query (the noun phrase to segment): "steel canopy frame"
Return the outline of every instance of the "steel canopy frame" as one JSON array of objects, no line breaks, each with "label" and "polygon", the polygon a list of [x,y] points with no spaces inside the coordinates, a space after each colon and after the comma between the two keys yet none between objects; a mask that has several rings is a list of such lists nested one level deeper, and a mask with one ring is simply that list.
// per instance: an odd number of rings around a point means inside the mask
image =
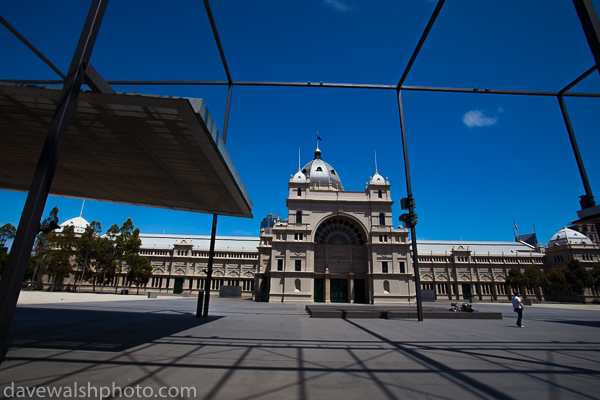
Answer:
[{"label": "steel canopy frame", "polygon": [[[596,64],[559,92],[545,91],[505,90],[490,89],[413,86],[404,86],[403,84],[445,1],[439,0],[431,17],[397,85],[337,83],[233,81],[227,65],[224,51],[218,35],[218,31],[210,7],[209,0],[203,0],[228,81],[178,81],[120,80],[108,81],[108,85],[227,85],[228,92],[223,134],[224,142],[226,138],[232,90],[233,86],[274,86],[387,90],[396,90],[398,102],[408,197],[413,198],[411,188],[401,95],[402,90],[412,91],[515,95],[536,96],[557,96],[575,153],[586,191],[585,205],[582,201],[582,208],[595,204],[589,186],[581,158],[576,149],[576,143],[564,101],[564,97],[600,97],[600,93],[572,93],[568,91],[596,70],[600,60],[600,24],[591,0],[572,0],[580,19]],[[0,22],[4,25],[63,79],[59,80],[16,80],[4,79],[0,80],[4,82],[39,84],[68,84],[69,80],[40,52],[3,18],[0,16]],[[416,246],[416,234],[413,225],[412,229],[413,251],[413,261],[415,266],[416,280],[418,282],[418,254]],[[417,304],[420,305],[420,287],[417,287]],[[39,221],[42,216],[37,214],[29,216]],[[213,220],[213,231],[216,232],[216,214]],[[204,316],[208,314],[208,300],[205,305]],[[415,213],[413,204],[408,213]],[[93,5],[99,2],[104,0],[93,0]],[[215,252],[211,245],[211,255]]]},{"label": "steel canopy frame", "polygon": [[85,70],[91,56],[93,49],[107,5],[108,0],[93,0],[92,2],[63,87],[58,104],[48,130],[48,134],[32,181],[18,228],[7,263],[5,271],[0,282],[0,341],[0,359],[4,361],[10,327],[18,299],[21,286],[34,242],[39,229],[42,216],[70,121],[77,105],[77,99],[85,77]]}]

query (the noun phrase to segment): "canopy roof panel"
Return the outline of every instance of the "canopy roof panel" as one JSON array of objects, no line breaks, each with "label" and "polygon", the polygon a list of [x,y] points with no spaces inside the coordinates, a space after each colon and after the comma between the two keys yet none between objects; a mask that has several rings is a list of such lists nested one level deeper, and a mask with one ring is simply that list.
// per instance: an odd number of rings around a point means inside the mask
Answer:
[{"label": "canopy roof panel", "polygon": [[[125,94],[102,94],[83,91],[78,95],[78,107],[71,121],[50,192],[53,195],[144,206],[251,218],[252,203],[221,137],[202,99]],[[0,85],[0,157],[2,161],[0,189],[20,191],[28,191],[60,93],[59,89],[30,86]]]}]

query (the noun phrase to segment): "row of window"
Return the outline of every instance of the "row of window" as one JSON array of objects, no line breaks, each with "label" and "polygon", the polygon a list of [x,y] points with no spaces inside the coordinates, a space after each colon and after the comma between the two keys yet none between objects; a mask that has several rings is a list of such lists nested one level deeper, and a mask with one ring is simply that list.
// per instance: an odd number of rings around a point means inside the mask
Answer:
[{"label": "row of window", "polygon": [[[302,261],[298,259],[299,260],[294,260],[294,271],[301,271],[302,269]],[[278,259],[277,262],[277,271],[283,271],[284,269],[284,260],[282,259]],[[381,265],[382,265],[382,273],[389,273],[388,261],[384,261]],[[400,273],[406,273],[405,265],[404,261],[399,263]]]},{"label": "row of window", "polygon": [[[457,256],[455,258],[455,262],[467,263],[471,261],[474,263],[491,264],[543,264],[543,258],[535,258],[531,259],[527,258],[508,258],[490,257],[492,258],[484,257],[477,257]],[[451,263],[452,259],[448,257],[419,256],[419,262],[428,263]],[[555,262],[557,262],[555,256]]]},{"label": "row of window", "polygon": [[[254,280],[252,279],[245,280],[235,279],[211,279],[211,290],[218,290],[222,285],[233,286],[240,286],[240,282],[243,291],[253,291],[254,287]],[[162,277],[158,276],[152,278],[150,285],[153,288],[163,289],[161,288],[170,289],[171,277]],[[197,278],[195,279],[189,279],[188,290],[196,289],[203,290],[205,289],[205,278]],[[123,285],[127,284],[124,281]]]},{"label": "row of window", "polygon": [[[385,226],[386,224],[386,217],[385,213],[380,213],[379,216],[379,225],[381,226]],[[302,223],[303,221],[303,216],[302,211],[297,211],[296,214],[296,223]]]},{"label": "row of window", "polygon": [[[377,195],[379,199],[382,199],[383,197],[383,192],[382,190],[378,190]],[[302,188],[297,188],[297,196],[300,197],[302,196]],[[333,170],[331,172],[335,174]],[[316,170],[319,170],[320,166],[319,168]]]},{"label": "row of window", "polygon": [[[478,296],[503,295],[507,295],[510,291],[506,284],[502,283],[494,284],[487,284],[484,283],[480,284],[466,284],[469,288],[465,288],[465,284],[462,285],[463,290],[462,295],[467,294],[466,290],[472,290],[472,294]],[[458,285],[455,283],[422,283],[422,290],[430,290],[439,295],[454,295],[458,294]],[[526,295],[535,295],[533,288],[528,287],[526,290]]]},{"label": "row of window", "polygon": [[[258,254],[252,253],[223,253],[219,252],[214,255],[215,258],[256,259],[258,258]],[[139,254],[147,256],[170,256],[172,252],[163,250],[141,250]],[[191,251],[191,257],[209,258],[209,251]],[[178,250],[174,252],[174,255],[179,256],[190,256],[188,250]]]},{"label": "row of window", "polygon": [[[295,271],[301,271],[302,265],[302,261],[300,260],[293,260],[295,261],[294,268]],[[278,259],[277,262],[277,271],[283,271],[283,259]]]},{"label": "row of window", "polygon": [[[388,263],[389,262],[385,261],[380,265],[382,266],[381,271],[382,269],[382,273],[389,273]],[[399,262],[399,265],[400,273],[406,273],[405,264],[404,262]]]}]

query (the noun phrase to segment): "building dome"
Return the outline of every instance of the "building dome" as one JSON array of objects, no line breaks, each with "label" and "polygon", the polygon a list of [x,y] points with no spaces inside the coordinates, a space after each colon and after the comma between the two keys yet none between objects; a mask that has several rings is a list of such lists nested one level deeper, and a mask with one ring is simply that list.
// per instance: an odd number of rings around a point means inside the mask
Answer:
[{"label": "building dome", "polygon": [[339,190],[343,190],[342,184],[340,179],[333,167],[321,159],[321,151],[318,147],[315,151],[315,158],[304,166],[300,172],[304,174],[310,181],[311,185],[327,188],[331,185],[332,188]]},{"label": "building dome", "polygon": [[376,171],[374,176],[371,178],[369,183],[372,184],[385,184],[386,182],[386,180]]},{"label": "building dome", "polygon": [[73,226],[74,228],[74,233],[77,234],[83,234],[85,230],[85,229],[89,224],[90,223],[80,216],[77,217],[73,218],[72,218],[60,224],[60,230],[56,230],[59,232],[62,232],[63,228],[67,226]]},{"label": "building dome", "polygon": [[581,233],[571,229],[564,227],[563,229],[554,234],[548,243],[548,248],[555,245],[576,244],[580,244],[593,245],[593,243],[588,237]]},{"label": "building dome", "polygon": [[300,170],[292,177],[292,181],[297,182],[305,182],[306,180],[307,179],[305,174]]}]

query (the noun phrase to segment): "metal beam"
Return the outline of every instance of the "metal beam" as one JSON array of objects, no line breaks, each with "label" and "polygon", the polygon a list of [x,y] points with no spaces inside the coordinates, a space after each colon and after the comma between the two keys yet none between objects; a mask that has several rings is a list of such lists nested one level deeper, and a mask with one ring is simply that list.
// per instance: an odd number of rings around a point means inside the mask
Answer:
[{"label": "metal beam", "polygon": [[[207,275],[205,281],[204,304],[202,304],[201,293],[199,293],[199,299],[198,299],[196,316],[199,317],[207,318],[209,309],[211,285],[212,285],[212,275],[213,271],[217,226],[218,218],[218,214],[213,214],[213,218],[211,232],[211,236],[209,250],[209,258],[207,268]],[[228,90],[223,132],[222,138],[224,143],[226,143],[230,107],[232,91],[232,86],[230,83]],[[201,305],[204,308],[201,310]]]},{"label": "metal beam", "polygon": [[563,97],[564,96],[560,95],[557,97],[569,137],[576,160],[586,195],[586,206],[581,208],[591,207],[595,205],[594,199],[591,188],[583,162],[575,136],[574,132]]},{"label": "metal beam", "polygon": [[11,25],[0,15],[0,22],[23,43],[31,50],[45,63],[64,80],[66,77],[61,71],[32,44]]},{"label": "metal beam", "polygon": [[[223,134],[223,142],[226,142],[229,115],[229,111],[232,91],[232,80],[227,63],[222,45],[218,33],[210,5],[208,0],[204,0],[205,7],[219,52],[228,81],[228,93],[225,116]],[[205,297],[203,307],[202,317],[207,319],[210,300],[210,296],[214,259],[218,215],[214,213],[212,224],[209,257],[207,268],[207,276],[205,282]],[[201,315],[199,308],[197,311],[197,316]],[[198,308],[201,303],[199,298],[198,303]]]},{"label": "metal beam", "polygon": [[433,25],[445,1],[446,0],[439,0],[429,21],[409,61],[406,67],[402,76],[397,85],[397,88],[401,88],[413,64]]},{"label": "metal beam", "polygon": [[564,95],[565,93],[576,85],[596,70],[597,70],[597,66],[593,66],[569,84],[559,91],[559,95]]},{"label": "metal beam", "polygon": [[77,100],[85,75],[85,64],[89,62],[95,41],[109,0],[93,0],[91,5],[60,96],[60,100],[49,127],[48,133],[30,188],[17,231],[0,285],[0,339],[1,357],[3,361],[7,348],[8,335],[33,245],[40,226],[40,222],[71,118],[77,106]]},{"label": "metal beam", "polygon": [[85,77],[84,81],[94,92],[108,94],[115,94],[116,92],[104,79],[93,66],[88,62],[85,67]]},{"label": "metal beam", "polygon": [[[318,82],[320,83],[306,82],[278,82],[256,81],[232,81],[231,84],[226,81],[176,81],[114,80],[110,80],[106,82],[111,85],[153,85],[176,86],[260,86],[295,87],[333,88],[354,89],[393,90],[398,90],[397,85],[375,84],[333,83]],[[508,90],[485,88],[486,89],[474,88],[430,87],[428,86],[403,86],[399,89],[409,91],[440,92],[458,93],[514,95],[525,96],[548,96],[555,97],[561,92],[553,91]],[[62,84],[64,81],[56,80],[38,80],[16,79],[0,79],[0,82],[23,84]],[[577,97],[596,98],[600,97],[600,93],[571,93],[565,92],[561,94],[565,97]]]},{"label": "metal beam", "polygon": [[229,84],[231,84],[232,80],[226,60],[224,52],[218,33],[215,21],[210,7],[209,0],[204,0],[204,3],[207,14],[219,52],[228,81]]},{"label": "metal beam", "polygon": [[600,21],[593,4],[593,0],[572,0],[580,20],[586,37],[591,51],[595,60],[596,66],[600,66]]}]

